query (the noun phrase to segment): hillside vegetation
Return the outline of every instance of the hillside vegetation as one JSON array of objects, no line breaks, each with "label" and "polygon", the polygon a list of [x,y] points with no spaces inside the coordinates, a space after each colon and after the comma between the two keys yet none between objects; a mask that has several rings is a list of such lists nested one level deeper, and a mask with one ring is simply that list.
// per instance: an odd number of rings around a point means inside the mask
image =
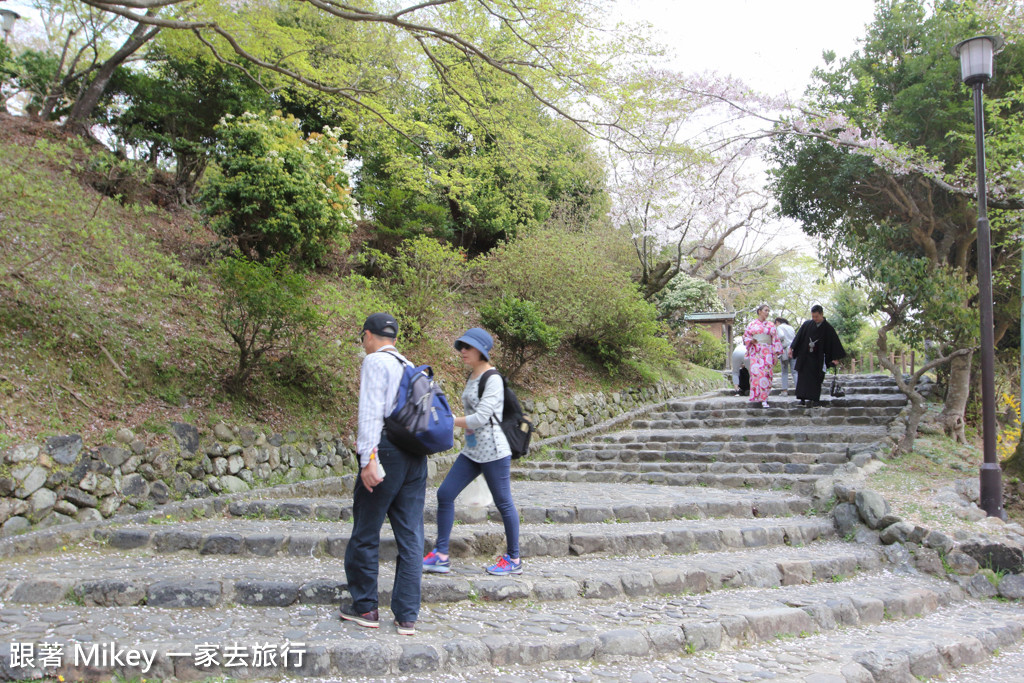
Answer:
[{"label": "hillside vegetation", "polygon": [[[422,278],[402,276],[401,249],[374,257],[384,260],[366,268],[358,229],[350,239],[355,246],[335,245],[321,268],[297,273],[317,321],[299,329],[295,339],[272,347],[245,384],[231,391],[228,381],[238,365],[238,350],[220,322],[225,295],[217,269],[231,253],[231,243],[213,232],[189,210],[161,208],[160,177],[139,176],[128,163],[49,124],[3,116],[0,120],[0,433],[0,445],[70,430],[99,440],[123,423],[152,434],[164,433],[169,419],[207,425],[223,419],[265,424],[278,430],[352,427],[360,357],[356,340],[363,317],[377,310],[396,310],[407,330],[399,344],[416,362],[432,364],[453,399],[461,389],[463,375],[450,341],[466,328],[480,323],[480,310],[510,291],[548,293],[552,302],[596,308],[616,326],[614,308],[645,305],[641,298],[610,290],[601,293],[602,300],[576,300],[569,288],[559,296],[559,274],[544,282],[516,280],[516,243],[503,247],[507,260],[459,262],[458,283],[444,287],[444,301],[421,300],[425,292],[407,289]],[[566,336],[551,351],[516,375],[523,395],[569,394],[706,375],[711,371],[680,363],[669,342],[646,329],[651,348],[626,350],[620,340]],[[595,242],[576,235],[564,262],[595,268]],[[540,240],[551,249],[551,236]]]}]

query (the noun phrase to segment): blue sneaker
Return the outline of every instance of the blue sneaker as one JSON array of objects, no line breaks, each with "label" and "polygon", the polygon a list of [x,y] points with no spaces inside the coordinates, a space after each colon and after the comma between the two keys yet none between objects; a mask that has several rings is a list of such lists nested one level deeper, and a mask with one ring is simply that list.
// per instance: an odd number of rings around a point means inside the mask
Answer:
[{"label": "blue sneaker", "polygon": [[423,558],[422,568],[424,572],[445,574],[451,572],[451,565],[450,558],[443,561],[434,549]]},{"label": "blue sneaker", "polygon": [[522,562],[513,562],[506,553],[499,558],[495,564],[486,568],[487,573],[494,575],[505,575],[522,574]]}]

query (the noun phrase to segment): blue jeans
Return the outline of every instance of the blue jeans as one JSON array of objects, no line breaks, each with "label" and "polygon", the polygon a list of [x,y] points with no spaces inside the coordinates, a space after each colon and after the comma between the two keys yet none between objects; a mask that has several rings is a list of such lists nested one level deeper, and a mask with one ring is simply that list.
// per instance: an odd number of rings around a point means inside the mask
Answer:
[{"label": "blue jeans", "polygon": [[446,556],[449,552],[449,541],[454,520],[454,500],[476,477],[482,473],[503,520],[507,544],[507,554],[514,559],[520,557],[519,542],[519,516],[512,499],[510,480],[511,456],[487,463],[478,463],[470,459],[465,454],[460,454],[443,481],[437,492],[438,509],[437,514],[437,538],[435,549]]},{"label": "blue jeans", "polygon": [[345,551],[345,568],[349,592],[356,612],[363,613],[378,608],[378,584],[380,533],[385,516],[389,519],[396,541],[398,555],[391,604],[396,621],[416,621],[420,605],[422,566],[424,543],[423,513],[427,475],[427,461],[425,457],[409,455],[393,446],[383,435],[378,448],[378,458],[385,471],[385,479],[370,493],[357,474],[354,492],[352,534]]}]

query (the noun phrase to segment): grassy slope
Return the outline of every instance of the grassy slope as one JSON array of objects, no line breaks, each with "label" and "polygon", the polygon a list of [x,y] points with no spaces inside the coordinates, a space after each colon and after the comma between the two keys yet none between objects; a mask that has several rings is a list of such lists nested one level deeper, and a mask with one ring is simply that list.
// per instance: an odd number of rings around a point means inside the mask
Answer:
[{"label": "grassy slope", "polygon": [[[869,486],[882,494],[893,506],[895,514],[909,521],[931,528],[955,529],[962,528],[976,532],[983,531],[983,524],[957,518],[950,504],[937,502],[933,499],[940,489],[953,486],[957,480],[977,479],[983,454],[977,438],[968,440],[973,443],[959,444],[943,434],[920,434],[916,440],[914,453],[894,459],[883,457],[886,466],[869,477]],[[1004,507],[1010,520],[1024,523],[1024,488],[1019,481],[1004,475]],[[929,411],[937,414],[942,408],[941,402],[933,402],[929,404]]]},{"label": "grassy slope", "polygon": [[[56,433],[79,432],[93,443],[110,437],[113,429],[126,423],[153,441],[164,437],[169,419],[209,425],[221,419],[264,424],[276,429],[352,429],[359,360],[355,337],[369,301],[340,272],[313,275],[319,285],[337,288],[335,312],[321,339],[309,341],[330,349],[328,364],[320,377],[282,380],[287,364],[275,358],[253,381],[247,397],[234,397],[223,390],[222,379],[234,360],[234,350],[215,319],[216,291],[207,271],[218,241],[193,214],[161,210],[148,202],[123,205],[93,189],[105,178],[95,167],[97,152],[79,141],[68,140],[50,126],[0,116],[0,420],[0,447]],[[627,378],[613,377],[567,348],[523,376],[523,395],[561,394],[618,388],[630,383]],[[471,290],[416,346],[402,348],[417,362],[432,364],[454,396],[464,377],[449,341],[477,321],[474,305],[484,294]],[[703,377],[708,371],[692,367],[690,375]]]}]

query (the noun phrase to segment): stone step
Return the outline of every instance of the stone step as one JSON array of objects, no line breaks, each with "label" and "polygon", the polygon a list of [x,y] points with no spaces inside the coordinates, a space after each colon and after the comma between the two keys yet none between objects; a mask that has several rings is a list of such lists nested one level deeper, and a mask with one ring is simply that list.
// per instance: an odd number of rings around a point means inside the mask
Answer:
[{"label": "stone step", "polygon": [[[689,681],[700,683],[771,680],[792,683],[885,683],[940,679],[947,683],[987,683],[1021,681],[1024,656],[1020,610],[1012,606],[967,602],[947,606],[925,616],[814,634],[777,637],[775,641],[702,656],[675,653],[649,658],[611,658],[590,662],[552,662],[539,666],[516,665],[502,667],[504,682],[556,681]],[[465,680],[466,673],[436,673],[430,678],[440,683]]]},{"label": "stone step", "polygon": [[[759,517],[748,519],[673,520],[654,522],[551,524],[521,524],[520,543],[524,557],[567,557],[572,555],[648,553],[670,552],[675,553],[806,543],[835,535],[831,517]],[[176,524],[173,528],[160,529],[159,525],[100,528],[93,533],[97,540],[119,550],[151,549],[160,552],[189,552],[204,555],[240,555],[268,557],[281,555],[342,558],[349,539],[349,525],[344,523],[259,520],[224,518]],[[504,529],[500,524],[488,523],[475,525],[456,525],[451,536],[451,554],[455,557],[476,557],[493,556],[505,551]],[[392,559],[396,556],[395,541],[386,524],[381,539],[381,558]],[[432,530],[428,528],[424,553],[432,547]]]},{"label": "stone step", "polygon": [[[856,393],[895,392],[899,391],[898,385],[893,381],[880,381],[864,380],[854,376],[839,374],[839,380],[844,388]],[[777,372],[774,378],[773,389],[781,389],[781,375]],[[827,390],[835,376],[829,372],[823,384],[823,388]],[[931,382],[924,382],[917,385],[922,389],[927,391],[927,387],[934,386]],[[793,388],[792,381],[789,386],[791,392]]]},{"label": "stone step", "polygon": [[[414,675],[456,673],[470,677],[501,666],[675,655],[685,652],[724,650],[758,644],[806,646],[809,637],[818,632],[830,636],[819,646],[854,662],[865,648],[849,649],[851,635],[863,642],[865,633],[879,633],[870,644],[874,653],[898,652],[918,641],[922,633],[959,643],[968,634],[990,650],[1019,640],[1024,615],[997,603],[984,611],[973,603],[963,603],[957,586],[926,577],[911,577],[878,571],[845,581],[762,589],[743,589],[715,594],[619,601],[574,599],[548,609],[512,604],[428,605],[421,609],[415,638],[398,636],[384,611],[381,630],[371,631],[338,620],[335,607],[232,607],[216,609],[144,610],[135,607],[35,606],[5,609],[2,614],[6,647],[0,642],[3,670],[19,678],[58,673],[65,678],[133,677],[194,679],[208,676],[269,677],[284,674],[295,677]],[[67,654],[61,668],[36,672],[14,667],[10,643],[62,643]],[[81,650],[108,644],[124,649],[144,649],[155,654],[144,672],[139,662],[82,661]],[[255,661],[256,650],[280,652],[287,643],[289,654],[278,656],[274,667]],[[197,667],[197,653],[214,653],[217,665]],[[710,660],[684,658],[699,672]],[[230,664],[247,663],[249,671],[231,668]]]},{"label": "stone step", "polygon": [[875,426],[848,426],[817,430],[783,431],[767,428],[739,430],[727,428],[709,428],[689,430],[675,429],[660,429],[626,430],[598,437],[594,442],[619,444],[632,443],[664,443],[671,446],[687,444],[715,442],[768,443],[819,443],[823,442],[840,443],[869,443],[884,437],[887,431],[885,427]]},{"label": "stone step", "polygon": [[742,474],[639,472],[627,472],[619,470],[598,471],[570,468],[580,463],[559,463],[561,468],[542,468],[531,463],[526,463],[513,468],[513,477],[535,481],[552,481],[601,483],[610,484],[648,482],[652,484],[676,486],[700,486],[718,489],[734,489],[741,488],[793,491],[796,495],[810,496],[814,494],[816,484],[824,475],[802,474]]},{"label": "stone step", "polygon": [[891,419],[900,413],[903,406],[827,408],[811,408],[801,407],[795,402],[780,402],[765,410],[759,405],[739,405],[722,403],[713,408],[671,410],[670,409],[646,413],[646,419],[710,419],[748,417],[766,417],[813,418],[817,416],[826,417],[887,417]]},{"label": "stone step", "polygon": [[[849,395],[842,398],[831,398],[826,391],[821,395],[821,406],[802,406],[795,397],[774,398],[769,402],[773,405],[767,410],[809,411],[811,415],[816,411],[825,411],[853,407],[862,407],[877,408],[897,406],[904,406],[908,401],[902,393],[888,393]],[[749,397],[733,395],[725,395],[712,399],[669,401],[666,406],[667,410],[674,411],[697,410],[711,410],[723,408],[747,408],[755,410],[761,407],[759,403],[749,401]]]},{"label": "stone step", "polygon": [[652,429],[667,429],[671,430],[684,429],[730,428],[737,429],[769,428],[798,430],[819,429],[831,426],[887,426],[892,420],[891,416],[870,417],[866,416],[855,416],[849,417],[828,415],[817,417],[762,416],[709,418],[699,419],[658,417],[653,415],[642,419],[634,420],[630,425],[631,429],[639,430]]},{"label": "stone step", "polygon": [[[64,603],[106,607],[136,605],[154,608],[224,607],[231,604],[260,607],[299,604],[337,604],[348,597],[343,567],[332,558],[292,557],[197,557],[180,554],[124,553],[89,548],[66,552],[41,569],[34,560],[23,560],[5,567],[6,585],[0,587],[0,598],[7,605]],[[886,561],[880,549],[831,540],[800,547],[755,548],[736,551],[646,557],[554,559],[529,558],[522,576],[496,577],[483,572],[483,564],[457,560],[450,575],[423,574],[423,593],[426,604],[482,600],[489,601],[532,600],[552,602],[578,598],[601,599],[698,593],[747,587],[766,588],[833,580],[879,569]],[[383,566],[380,581],[382,605],[389,605],[393,573],[388,565]]]},{"label": "stone step", "polygon": [[[534,523],[600,522],[607,520],[641,521],[730,517],[778,516],[802,514],[808,510],[809,502],[806,498],[778,492],[713,492],[701,487],[685,489],[636,484],[619,487],[612,491],[599,484],[577,484],[568,492],[564,486],[551,482],[515,481],[513,485],[513,496],[522,521]],[[253,519],[311,520],[318,521],[351,521],[351,504],[313,498],[284,499],[233,500],[226,507],[228,515]],[[457,499],[455,513],[459,524],[477,524],[485,521],[500,522],[500,515],[493,505],[485,507],[464,505]],[[436,490],[428,490],[424,516],[426,524],[436,523]],[[154,524],[164,521],[155,516]]]},{"label": "stone step", "polygon": [[542,462],[549,460],[588,462],[592,461],[641,462],[718,463],[757,463],[844,464],[851,460],[851,455],[845,448],[839,451],[829,452],[776,452],[761,450],[739,453],[723,451],[713,452],[615,449],[568,451],[558,451],[545,456],[532,457],[525,462]]},{"label": "stone step", "polygon": [[612,441],[573,444],[572,450],[579,452],[623,451],[708,454],[721,453],[744,454],[792,454],[837,453],[846,454],[851,451],[861,451],[868,450],[867,446],[850,444],[846,442],[787,441],[750,443],[741,441],[710,441],[697,444],[690,443],[683,445],[677,443],[660,441],[619,443]]},{"label": "stone step", "polygon": [[527,471],[539,469],[590,471],[687,473],[740,474],[795,474],[832,475],[839,471],[856,471],[856,465],[848,462],[840,464],[831,463],[815,464],[773,462],[745,463],[719,462],[626,462],[616,461],[606,462],[586,461],[572,462],[550,461],[530,461],[532,462],[516,464],[513,471]]},{"label": "stone step", "polygon": [[991,658],[972,665],[964,666],[947,675],[943,680],[947,683],[991,683],[995,681],[1003,681],[1007,682],[1019,679],[1024,671],[1024,644],[1018,641],[1014,645],[994,651]]}]

